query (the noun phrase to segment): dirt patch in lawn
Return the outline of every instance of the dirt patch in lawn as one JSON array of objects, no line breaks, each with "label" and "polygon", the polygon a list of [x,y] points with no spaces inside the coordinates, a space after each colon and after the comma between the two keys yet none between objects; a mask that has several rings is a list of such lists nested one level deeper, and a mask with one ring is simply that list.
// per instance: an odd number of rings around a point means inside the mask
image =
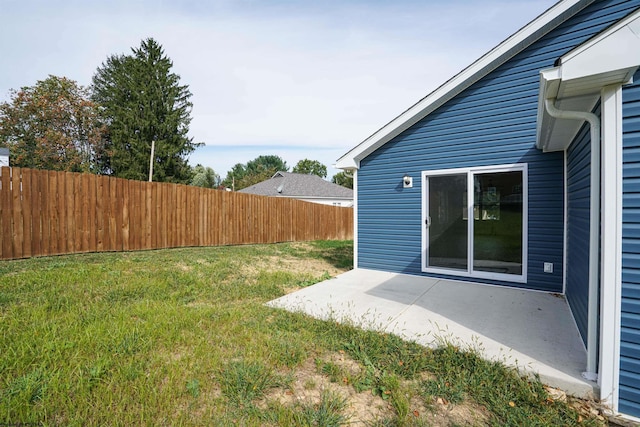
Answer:
[{"label": "dirt patch in lawn", "polygon": [[[261,406],[266,406],[267,401],[275,401],[285,406],[292,406],[296,404],[313,405],[320,403],[322,394],[327,391],[346,399],[345,415],[349,418],[349,426],[368,426],[373,421],[384,418],[392,413],[392,409],[388,403],[369,391],[357,393],[354,388],[340,381],[332,382],[328,376],[319,372],[315,359],[309,359],[292,372],[294,379],[287,389],[276,389],[267,395]],[[322,359],[327,361],[340,362],[345,369],[360,369],[359,365],[354,361],[338,354],[332,354]]]},{"label": "dirt patch in lawn", "polygon": [[489,414],[486,408],[471,402],[464,402],[457,404],[451,404],[441,398],[436,398],[429,408],[424,407],[424,411],[422,419],[426,420],[427,425],[436,427],[461,426],[485,426],[490,425]]},{"label": "dirt patch in lawn", "polygon": [[293,249],[307,251],[314,251],[315,249],[313,245],[308,242],[302,241],[298,241],[300,242],[294,242],[290,243],[290,247]]},{"label": "dirt patch in lawn", "polygon": [[[336,276],[349,270],[351,268],[337,268],[329,262],[323,259],[310,258],[302,259],[284,255],[285,256],[269,256],[254,260],[251,264],[243,264],[238,267],[237,274],[247,277],[257,277],[262,273],[270,273],[285,272],[295,276],[302,283],[309,284],[319,282]],[[298,285],[283,286],[283,293],[288,294],[297,291],[302,287]]]},{"label": "dirt patch in lawn", "polygon": [[[395,415],[394,410],[389,400],[385,400],[368,390],[357,392],[346,379],[336,381],[322,371],[320,367],[324,362],[339,366],[342,372],[353,377],[362,371],[361,365],[342,352],[327,354],[319,358],[310,358],[288,375],[293,375],[293,380],[287,388],[274,389],[259,403],[259,407],[266,408],[269,402],[276,402],[284,406],[307,405],[316,405],[320,403],[323,393],[328,391],[345,399],[346,407],[343,413],[348,419],[348,425],[362,427],[374,425],[379,421],[392,419]],[[485,408],[469,402],[454,405],[442,399],[426,402],[419,396],[413,396],[410,400],[409,417],[420,424],[439,427],[459,425],[480,426],[488,425],[489,415]],[[409,419],[408,425],[413,425]]]},{"label": "dirt patch in lawn", "polygon": [[261,259],[255,264],[243,266],[252,272],[266,271],[270,272],[279,271],[286,271],[297,275],[318,276],[326,273],[333,277],[349,269],[338,269],[329,262],[322,259],[301,259],[292,257],[274,256],[270,256]]},{"label": "dirt patch in lawn", "polygon": [[176,268],[184,272],[189,272],[193,270],[193,267],[183,262],[179,262],[175,264]]}]

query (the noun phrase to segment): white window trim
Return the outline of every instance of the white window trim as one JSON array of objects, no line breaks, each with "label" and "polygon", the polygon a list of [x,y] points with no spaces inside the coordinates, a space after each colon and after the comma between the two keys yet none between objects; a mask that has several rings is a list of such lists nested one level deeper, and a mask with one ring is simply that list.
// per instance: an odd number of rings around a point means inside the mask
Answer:
[{"label": "white window trim", "polygon": [[[422,171],[421,175],[422,183],[422,203],[421,207],[422,217],[421,262],[421,272],[461,277],[495,280],[504,282],[527,283],[528,247],[528,165],[524,163],[499,165],[467,168],[458,168]],[[473,257],[467,256],[467,271],[459,271],[441,268],[427,267],[427,245],[428,239],[427,216],[428,187],[425,180],[431,176],[437,176],[459,174],[467,174],[467,188],[473,188],[473,180],[474,174],[495,172],[511,172],[521,170],[523,182],[523,218],[522,241],[523,245],[522,256],[522,275],[517,275],[486,272],[473,270]],[[468,228],[467,253],[472,254],[474,240],[473,231],[473,221],[467,221]],[[474,203],[473,192],[468,191],[467,204],[468,218],[474,218],[473,213]]]}]

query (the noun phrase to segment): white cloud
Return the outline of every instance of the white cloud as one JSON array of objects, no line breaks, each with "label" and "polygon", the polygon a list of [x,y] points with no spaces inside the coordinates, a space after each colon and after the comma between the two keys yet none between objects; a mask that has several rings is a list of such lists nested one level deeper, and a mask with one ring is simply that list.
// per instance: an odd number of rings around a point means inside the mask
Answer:
[{"label": "white cloud", "polygon": [[[292,1],[260,1],[169,2],[116,0],[112,2],[5,0],[0,15],[0,39],[7,41],[0,49],[4,64],[0,69],[0,100],[7,99],[7,90],[33,84],[49,74],[64,75],[88,86],[97,66],[112,54],[127,53],[145,37],[156,37],[174,63],[174,70],[194,94],[191,133],[195,141],[223,147],[223,155],[201,154],[201,158],[223,175],[233,163],[245,162],[263,154],[274,154],[272,146],[293,166],[300,158],[316,156],[327,165],[543,11],[553,0],[471,2],[459,0],[446,2],[406,0],[393,2],[351,0],[318,2]],[[234,152],[228,147],[243,146]]]}]

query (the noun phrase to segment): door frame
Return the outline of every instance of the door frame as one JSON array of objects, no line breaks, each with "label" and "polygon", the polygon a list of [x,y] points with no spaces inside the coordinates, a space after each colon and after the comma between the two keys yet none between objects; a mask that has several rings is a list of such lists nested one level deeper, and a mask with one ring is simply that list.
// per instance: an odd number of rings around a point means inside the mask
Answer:
[{"label": "door frame", "polygon": [[[528,247],[528,163],[523,163],[508,164],[462,168],[427,170],[421,172],[422,193],[421,208],[422,215],[421,220],[422,237],[421,246],[421,268],[422,272],[442,275],[493,280],[505,282],[527,283]],[[480,271],[473,269],[473,248],[474,240],[473,231],[474,221],[468,220],[467,225],[467,270],[454,270],[427,266],[428,255],[429,229],[428,225],[429,213],[429,192],[428,177],[433,176],[442,176],[460,174],[467,174],[467,218],[474,219],[474,192],[468,190],[474,188],[474,175],[484,173],[514,172],[512,171],[522,171],[522,200],[523,204],[522,231],[522,274],[518,275]]]}]

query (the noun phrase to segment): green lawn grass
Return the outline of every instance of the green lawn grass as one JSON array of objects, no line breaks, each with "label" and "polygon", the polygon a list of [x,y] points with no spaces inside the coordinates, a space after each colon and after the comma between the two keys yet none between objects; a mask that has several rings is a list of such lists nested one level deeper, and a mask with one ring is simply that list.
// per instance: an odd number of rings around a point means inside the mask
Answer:
[{"label": "green lawn grass", "polygon": [[[481,416],[471,418],[477,425],[594,425],[598,420],[584,418],[568,405],[548,399],[540,383],[520,378],[515,372],[448,345],[433,351],[395,337],[266,307],[264,303],[294,289],[326,279],[352,265],[352,243],[340,241],[77,255],[0,262],[0,424],[75,425],[214,425],[332,426],[353,422],[346,390],[373,395],[385,409],[367,422],[371,425],[432,425],[434,418],[428,415],[457,405],[472,405]],[[303,379],[305,389],[320,389],[317,377],[340,385],[318,391],[316,400],[277,399],[273,396],[292,394],[300,369],[312,360],[316,376]],[[329,360],[330,354],[341,354],[359,369],[348,369]]]}]

